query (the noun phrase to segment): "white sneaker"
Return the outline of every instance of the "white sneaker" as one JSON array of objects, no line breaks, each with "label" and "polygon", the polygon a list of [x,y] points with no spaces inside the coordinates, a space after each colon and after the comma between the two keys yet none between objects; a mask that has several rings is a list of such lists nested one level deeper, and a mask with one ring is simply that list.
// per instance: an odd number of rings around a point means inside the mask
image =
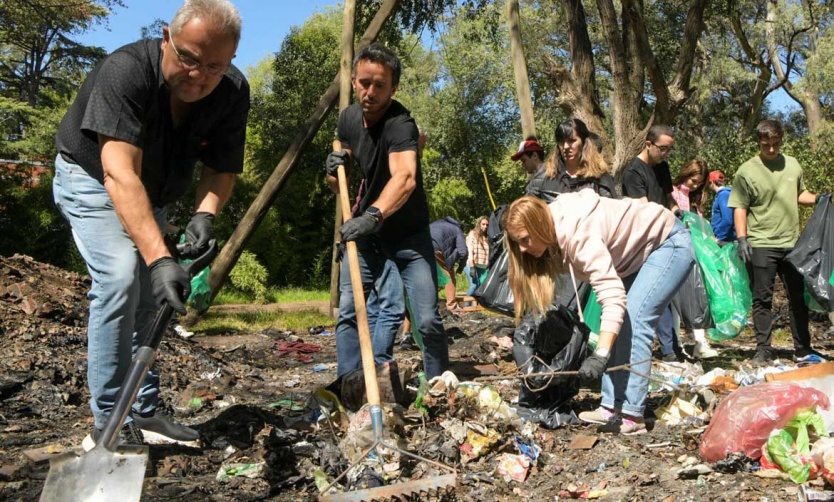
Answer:
[{"label": "white sneaker", "polygon": [[696,341],[693,351],[693,356],[698,359],[705,359],[714,358],[719,355],[718,351],[711,347],[708,341],[704,340],[705,341]]}]

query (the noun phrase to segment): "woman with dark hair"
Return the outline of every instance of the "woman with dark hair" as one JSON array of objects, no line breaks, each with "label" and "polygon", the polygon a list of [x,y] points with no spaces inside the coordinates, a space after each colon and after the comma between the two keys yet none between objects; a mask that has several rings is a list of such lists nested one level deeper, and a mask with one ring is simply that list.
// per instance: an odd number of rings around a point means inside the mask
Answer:
[{"label": "woman with dark hair", "polygon": [[610,169],[597,146],[598,136],[590,132],[585,123],[581,119],[573,118],[558,124],[555,133],[557,149],[547,159],[545,169],[537,171],[528,184],[526,195],[536,196],[550,203],[560,194],[574,192],[586,188],[590,188],[603,197],[616,198],[615,182],[609,173]]},{"label": "woman with dark hair", "polygon": [[560,195],[550,206],[535,197],[524,197],[511,204],[506,214],[504,245],[509,252],[509,283],[513,293],[517,320],[528,313],[541,317],[554,301],[554,280],[564,271],[574,280],[589,282],[602,306],[599,338],[595,351],[580,364],[579,375],[587,380],[602,378],[602,406],[594,411],[580,413],[579,418],[585,422],[601,424],[600,431],[624,434],[638,434],[646,431],[644,416],[649,381],[628,371],[605,373],[607,365],[630,364],[636,373],[650,374],[652,344],[660,316],[686,278],[694,257],[689,233],[671,211],[655,203],[644,203],[631,199],[615,200],[601,197],[590,190],[583,190],[577,193]]}]

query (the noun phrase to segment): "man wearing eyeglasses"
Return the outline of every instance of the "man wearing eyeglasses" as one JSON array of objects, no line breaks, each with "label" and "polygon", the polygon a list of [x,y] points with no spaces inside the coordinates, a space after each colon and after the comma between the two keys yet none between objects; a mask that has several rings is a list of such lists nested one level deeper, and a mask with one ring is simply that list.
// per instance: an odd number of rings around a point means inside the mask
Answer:
[{"label": "man wearing eyeglasses", "polygon": [[[623,197],[633,198],[648,202],[653,202],[671,209],[672,179],[669,166],[666,160],[674,144],[674,133],[668,125],[655,124],[648,131],[643,150],[625,166],[621,174],[622,191]],[[660,320],[657,331],[664,361],[683,361],[684,353],[675,335],[674,320],[671,308],[667,308]]]},{"label": "man wearing eyeglasses", "polygon": [[[240,38],[241,20],[238,11],[228,0],[187,0],[158,39],[142,40],[116,50],[91,71],[59,126],[56,138],[58,152],[53,186],[56,205],[72,227],[72,235],[92,277],[88,334],[88,382],[95,425],[83,444],[88,449],[97,441],[130,364],[133,349],[146,335],[158,307],[166,302],[181,315],[186,312],[184,305],[190,291],[190,279],[167,249],[161,229],[166,225],[167,205],[180,199],[190,185],[196,163],[202,164],[193,216],[186,228],[186,241],[180,255],[193,258],[203,253],[214,236],[213,220],[230,197],[236,174],[242,172],[245,131],[249,107],[249,84],[232,63]],[[147,375],[131,413],[120,432],[121,443],[140,444],[152,434],[162,441],[194,444],[199,437],[197,431],[175,422],[162,408],[159,396],[159,376],[155,369]]]}]

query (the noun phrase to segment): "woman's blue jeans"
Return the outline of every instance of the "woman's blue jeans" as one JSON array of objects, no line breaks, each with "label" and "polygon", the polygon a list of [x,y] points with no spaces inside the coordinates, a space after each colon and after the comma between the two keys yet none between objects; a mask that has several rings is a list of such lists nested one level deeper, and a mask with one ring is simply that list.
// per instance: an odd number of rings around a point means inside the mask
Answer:
[{"label": "woman's blue jeans", "polygon": [[[677,222],[664,243],[653,251],[638,272],[623,280],[627,293],[627,312],[620,332],[615,341],[608,366],[645,361],[632,367],[637,373],[650,374],[651,370],[652,344],[659,319],[686,278],[695,256],[690,236],[681,222]],[[628,371],[605,373],[602,378],[602,407],[620,411],[626,415],[640,417],[644,414],[649,385],[649,381]]]},{"label": "woman's blue jeans", "polygon": [[[126,374],[134,352],[150,329],[157,307],[151,291],[149,270],[117,217],[112,201],[103,184],[91,177],[79,166],[65,160],[58,154],[55,164],[55,176],[53,182],[53,196],[58,209],[71,225],[73,238],[86,264],[93,283],[87,297],[91,300],[88,324],[88,350],[87,373],[91,399],[90,404],[97,428],[103,428]],[[159,377],[155,368],[148,373],[133,407],[134,412],[145,414],[153,411],[157,406],[159,391]],[[154,212],[157,223],[163,228],[166,221],[166,208],[157,208]]]}]

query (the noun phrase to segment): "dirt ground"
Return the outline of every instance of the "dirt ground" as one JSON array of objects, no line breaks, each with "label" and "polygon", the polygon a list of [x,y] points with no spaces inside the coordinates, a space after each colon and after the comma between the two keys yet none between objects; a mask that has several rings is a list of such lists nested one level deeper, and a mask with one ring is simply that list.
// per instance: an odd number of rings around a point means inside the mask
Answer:
[{"label": "dirt ground", "polygon": [[[166,404],[177,418],[200,431],[203,448],[152,445],[142,501],[184,501],[313,500],[319,495],[315,482],[317,470],[332,479],[349,465],[337,446],[343,432],[322,422],[309,421],[316,411],[310,400],[311,392],[334,381],[336,355],[332,325],[297,333],[275,330],[182,338],[171,332],[160,346],[158,361]],[[760,478],[744,468],[741,472],[677,476],[684,462],[697,462],[700,429],[692,426],[669,427],[658,421],[648,434],[628,437],[601,436],[591,450],[570,449],[570,444],[578,435],[598,435],[592,426],[576,425],[550,430],[534,427],[532,437],[543,452],[523,482],[509,480],[495,472],[502,453],[518,453],[512,441],[518,432],[510,424],[486,423],[502,435],[484,454],[464,464],[460,449],[438,424],[450,416],[436,410],[425,420],[413,407],[404,413],[403,441],[411,450],[458,468],[457,488],[413,498],[435,500],[554,500],[600,494],[602,500],[798,500],[798,489],[789,480]],[[86,326],[88,278],[19,257],[0,258],[0,462],[0,500],[38,500],[49,466],[48,457],[79,444],[92,427],[86,384]],[[511,354],[488,339],[512,336],[513,326],[511,319],[476,312],[451,315],[445,312],[453,369],[461,380],[513,369]],[[748,330],[735,340],[716,345],[722,355],[703,366],[735,368],[753,355],[753,337]],[[229,472],[228,479],[217,481],[218,471],[233,463],[262,464],[267,468],[251,479]],[[815,346],[825,353],[834,352],[827,319],[811,322]],[[598,406],[598,389],[582,389],[572,405],[576,413]],[[777,291],[777,330],[787,330],[787,310],[783,294]],[[420,352],[396,349],[401,368],[420,362]],[[507,402],[517,396],[516,386],[504,380],[493,385]],[[313,352],[293,352],[287,342],[302,342],[322,348]],[[419,478],[425,470],[404,462],[403,477]],[[652,393],[649,406],[658,406],[665,394]],[[780,355],[789,356],[789,341],[782,343]],[[811,487],[823,491],[821,482]]]}]

